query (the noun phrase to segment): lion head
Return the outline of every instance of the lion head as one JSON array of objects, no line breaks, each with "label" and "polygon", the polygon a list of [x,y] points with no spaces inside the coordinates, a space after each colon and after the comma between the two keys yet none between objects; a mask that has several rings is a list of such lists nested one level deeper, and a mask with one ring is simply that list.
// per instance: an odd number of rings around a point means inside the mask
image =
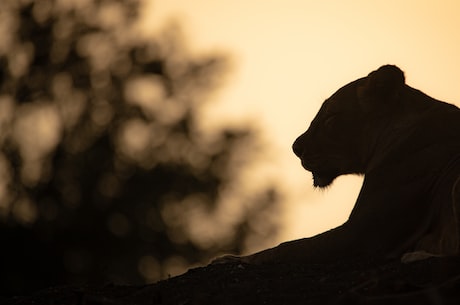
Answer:
[{"label": "lion head", "polygon": [[307,131],[297,138],[293,145],[293,151],[301,160],[302,166],[313,174],[314,186],[325,187],[331,184],[336,177],[346,174],[365,174],[376,155],[376,150],[383,132],[395,121],[391,119],[401,114],[400,94],[405,86],[405,80],[403,72],[397,67],[392,65],[385,65],[365,77],[352,82],[341,88],[325,101]]}]

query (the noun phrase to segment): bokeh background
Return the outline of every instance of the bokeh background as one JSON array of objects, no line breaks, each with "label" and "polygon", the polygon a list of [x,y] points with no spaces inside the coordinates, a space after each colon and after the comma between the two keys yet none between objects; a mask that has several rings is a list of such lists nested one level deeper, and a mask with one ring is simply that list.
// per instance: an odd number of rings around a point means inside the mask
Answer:
[{"label": "bokeh background", "polygon": [[292,141],[306,129],[324,99],[343,85],[387,63],[397,64],[405,71],[408,83],[436,98],[459,105],[460,37],[460,4],[456,1],[297,1],[129,0],[5,0],[0,2],[0,285],[2,295],[23,294],[51,285],[68,284],[146,283],[181,273],[189,267],[206,263],[213,256],[228,252],[247,253],[271,246],[283,240],[310,236],[346,221],[360,187],[361,177],[340,177],[328,191],[312,190],[310,173],[303,171],[290,149]]}]

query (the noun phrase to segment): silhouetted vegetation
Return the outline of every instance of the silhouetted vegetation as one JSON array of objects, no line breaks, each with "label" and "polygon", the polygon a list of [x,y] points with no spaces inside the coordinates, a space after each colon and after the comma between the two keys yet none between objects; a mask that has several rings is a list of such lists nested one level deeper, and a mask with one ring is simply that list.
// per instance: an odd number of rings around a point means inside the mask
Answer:
[{"label": "silhouetted vegetation", "polygon": [[256,158],[260,146],[254,131],[247,126],[236,129],[203,130],[200,126],[200,108],[214,89],[221,83],[229,62],[223,55],[192,56],[188,53],[179,28],[171,24],[155,37],[143,38],[136,28],[140,3],[136,1],[109,0],[97,1],[69,1],[47,0],[33,1],[1,0],[0,5],[0,165],[0,289],[4,294],[23,293],[51,285],[74,283],[101,284],[110,282],[135,284],[154,281],[182,271],[190,265],[204,262],[221,251],[242,252],[249,239],[263,239],[275,232],[275,225],[262,215],[276,207],[277,192],[269,186],[256,194],[247,194],[239,186],[240,168]]}]

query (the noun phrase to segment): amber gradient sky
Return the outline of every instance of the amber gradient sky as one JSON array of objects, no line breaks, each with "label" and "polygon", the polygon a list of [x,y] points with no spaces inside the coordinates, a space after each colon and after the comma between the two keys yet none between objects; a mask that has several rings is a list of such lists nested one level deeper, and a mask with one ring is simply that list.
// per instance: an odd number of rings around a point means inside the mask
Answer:
[{"label": "amber gradient sky", "polygon": [[337,180],[328,191],[316,191],[311,188],[311,175],[303,170],[289,148],[295,137],[305,130],[324,99],[344,84],[367,74],[381,65],[389,63],[396,64],[405,71],[408,84],[438,99],[460,105],[460,0],[383,0],[379,1],[361,0],[338,1],[280,0],[159,0],[151,2],[145,10],[149,27],[154,29],[174,17],[183,27],[192,50],[199,52],[225,51],[232,54],[234,69],[227,83],[207,109],[205,120],[210,125],[225,122],[257,121],[274,147],[270,152],[266,168],[254,174],[253,181],[264,181],[269,174],[282,180],[282,186],[288,191],[281,216],[285,228],[276,241],[308,236],[340,224],[347,218],[360,186],[361,178],[345,177]]}]

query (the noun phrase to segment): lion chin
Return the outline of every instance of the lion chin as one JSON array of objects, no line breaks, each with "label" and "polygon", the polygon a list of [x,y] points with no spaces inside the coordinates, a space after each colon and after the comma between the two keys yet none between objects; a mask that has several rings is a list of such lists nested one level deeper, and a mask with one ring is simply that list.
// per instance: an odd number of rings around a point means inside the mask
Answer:
[{"label": "lion chin", "polygon": [[313,183],[314,187],[325,188],[331,185],[334,180],[338,175],[332,174],[325,174],[323,173],[319,174],[315,172],[312,173],[313,177]]}]

